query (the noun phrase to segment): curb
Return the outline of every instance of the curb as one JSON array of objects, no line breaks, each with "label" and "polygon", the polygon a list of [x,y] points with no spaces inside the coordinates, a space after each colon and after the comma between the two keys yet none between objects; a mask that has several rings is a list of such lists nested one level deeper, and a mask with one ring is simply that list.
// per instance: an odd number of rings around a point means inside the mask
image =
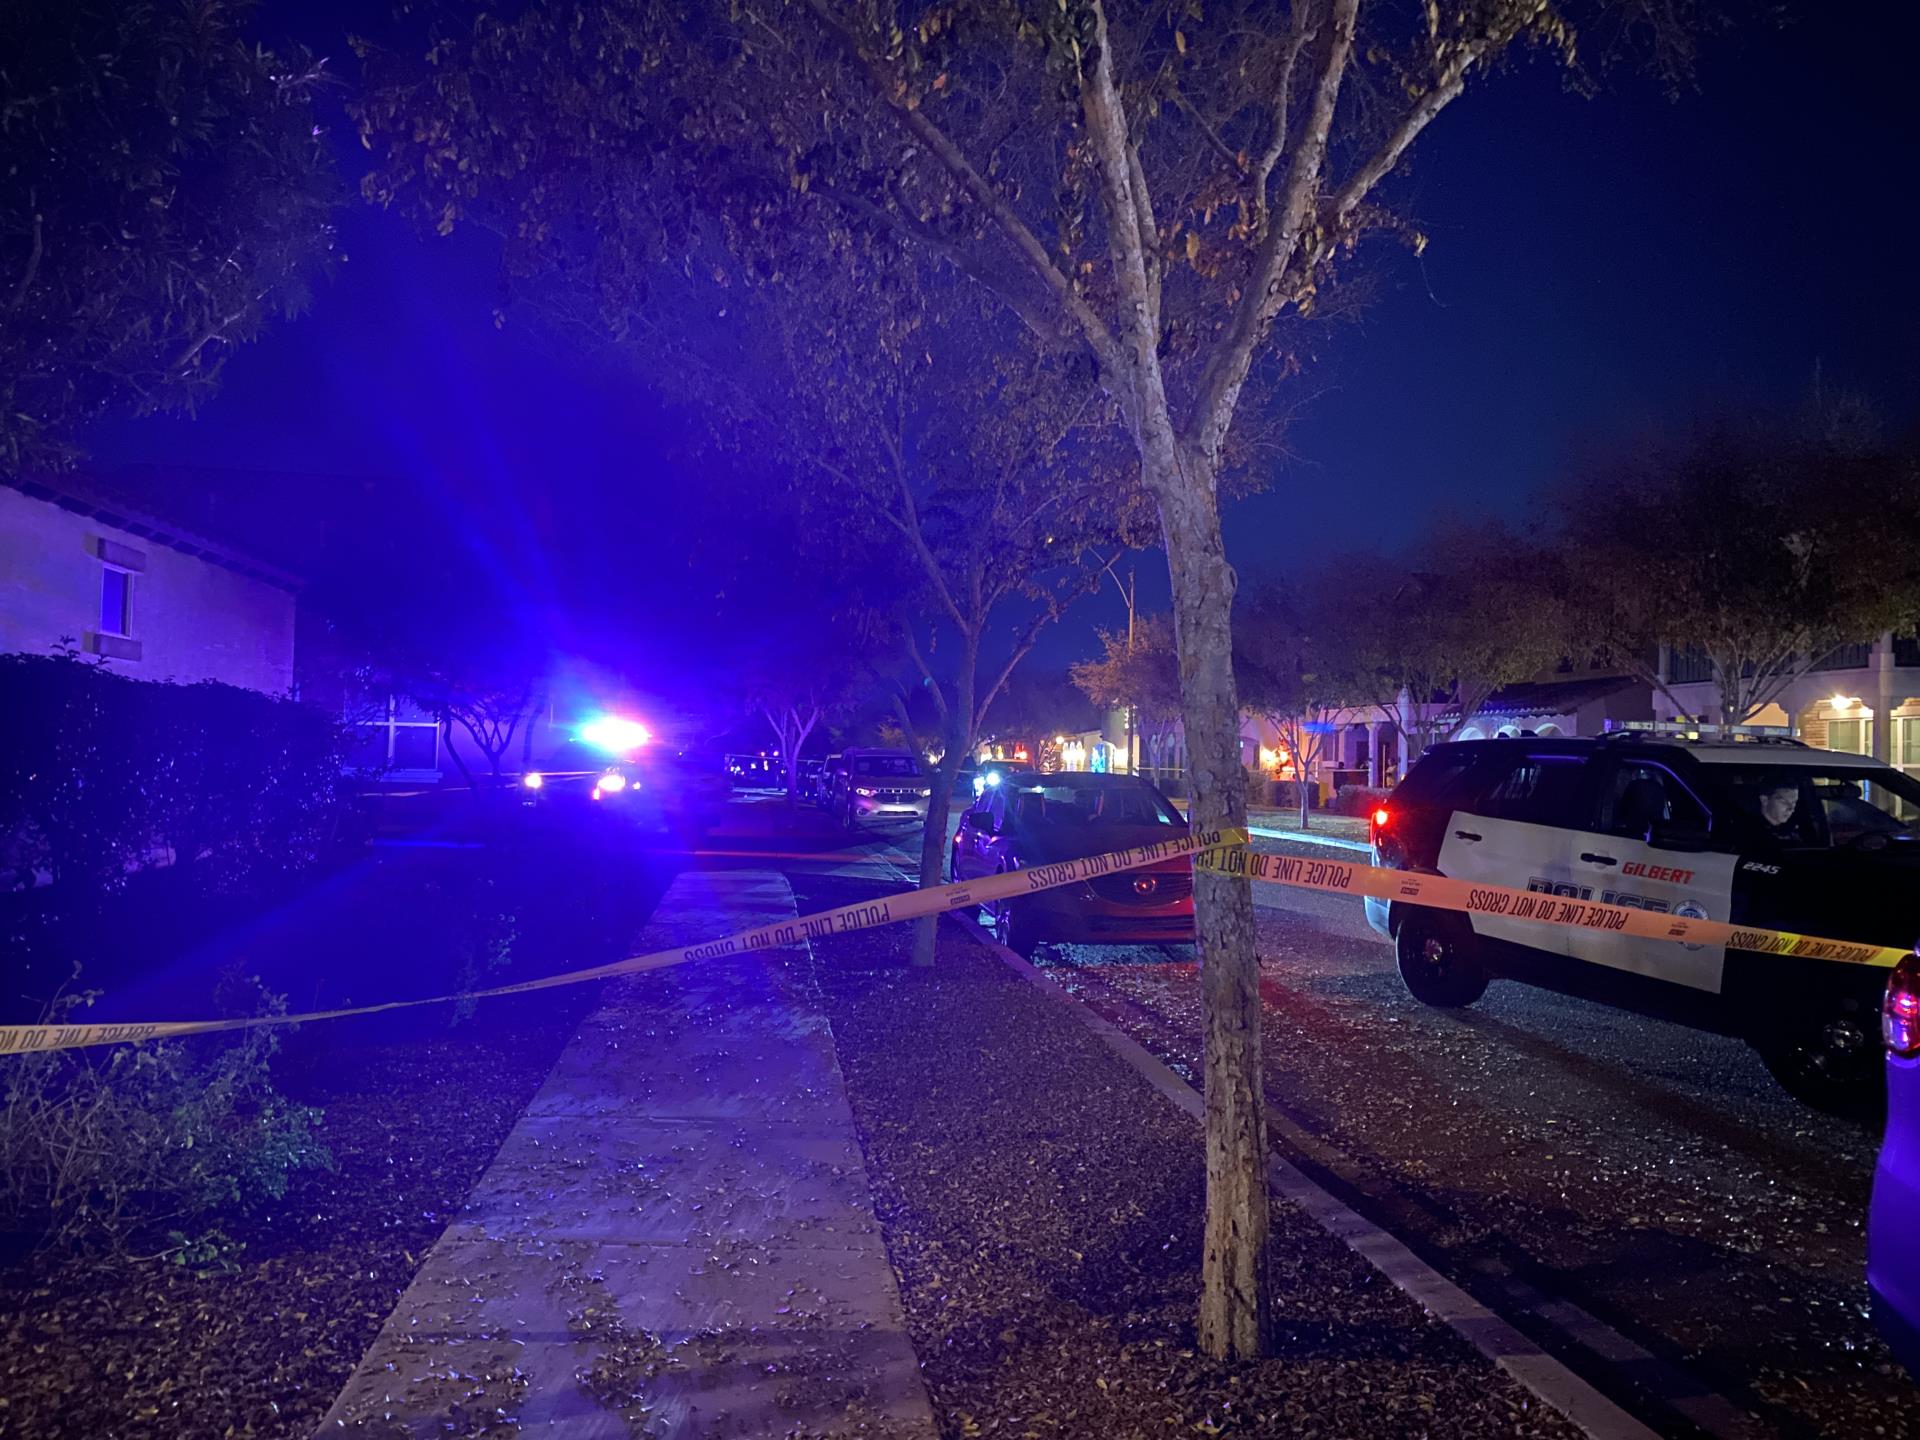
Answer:
[{"label": "curb", "polygon": [[1287,831],[1249,825],[1249,833],[1256,838],[1278,840],[1362,853],[1371,853],[1371,845],[1363,842],[1299,831]]}]

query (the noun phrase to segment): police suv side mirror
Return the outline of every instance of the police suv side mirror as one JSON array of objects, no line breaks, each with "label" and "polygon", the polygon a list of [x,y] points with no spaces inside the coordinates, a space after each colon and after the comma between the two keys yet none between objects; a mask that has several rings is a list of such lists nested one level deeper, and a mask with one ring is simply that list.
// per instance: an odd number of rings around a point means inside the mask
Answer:
[{"label": "police suv side mirror", "polygon": [[1705,828],[1661,825],[1654,828],[1649,840],[1650,845],[1655,848],[1687,852],[1703,851],[1711,847],[1711,833]]}]

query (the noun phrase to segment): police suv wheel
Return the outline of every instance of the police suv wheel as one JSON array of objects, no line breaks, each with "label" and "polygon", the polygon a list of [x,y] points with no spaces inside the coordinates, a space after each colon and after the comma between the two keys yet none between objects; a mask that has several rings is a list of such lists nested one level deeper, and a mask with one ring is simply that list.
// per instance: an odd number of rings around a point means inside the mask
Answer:
[{"label": "police suv wheel", "polygon": [[1884,1067],[1878,1028],[1864,1011],[1854,1007],[1817,1016],[1794,1030],[1770,1035],[1754,1042],[1769,1071],[1787,1092],[1814,1109],[1850,1115],[1871,1108],[1884,1094]]},{"label": "police suv wheel", "polygon": [[1410,910],[1403,916],[1395,933],[1395,948],[1398,971],[1409,993],[1426,1005],[1453,1009],[1474,1003],[1486,992],[1489,976],[1475,953],[1474,937],[1467,923],[1450,914]]}]

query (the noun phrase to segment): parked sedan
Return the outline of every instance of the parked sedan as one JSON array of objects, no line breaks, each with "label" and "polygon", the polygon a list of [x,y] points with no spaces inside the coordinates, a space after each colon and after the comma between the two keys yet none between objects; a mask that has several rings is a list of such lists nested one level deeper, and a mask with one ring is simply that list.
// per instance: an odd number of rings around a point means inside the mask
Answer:
[{"label": "parked sedan", "polygon": [[1868,1219],[1868,1276],[1874,1315],[1890,1347],[1913,1375],[1920,1376],[1920,1236],[1913,1221],[1920,1212],[1920,956],[1908,957],[1892,972],[1883,1003],[1883,1028],[1887,1054],[1887,1119]]},{"label": "parked sedan", "polygon": [[[1157,789],[1136,777],[1082,773],[1022,777],[987,789],[961,819],[950,857],[950,877],[965,880],[1167,840],[1187,830],[1186,821]],[[1185,943],[1195,939],[1191,858],[1180,857],[1142,869],[1109,875],[987,906],[987,921],[1007,946],[1026,957],[1047,942],[1084,944]]]}]

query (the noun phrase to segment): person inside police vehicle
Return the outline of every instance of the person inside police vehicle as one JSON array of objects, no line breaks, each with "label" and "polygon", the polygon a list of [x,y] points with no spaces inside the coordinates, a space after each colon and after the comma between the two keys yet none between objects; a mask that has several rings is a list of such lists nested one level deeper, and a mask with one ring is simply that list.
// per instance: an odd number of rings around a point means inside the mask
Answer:
[{"label": "person inside police vehicle", "polygon": [[1754,793],[1758,816],[1768,838],[1781,845],[1805,845],[1819,843],[1811,819],[1802,804],[1801,786],[1795,778],[1779,777],[1764,783]]}]

